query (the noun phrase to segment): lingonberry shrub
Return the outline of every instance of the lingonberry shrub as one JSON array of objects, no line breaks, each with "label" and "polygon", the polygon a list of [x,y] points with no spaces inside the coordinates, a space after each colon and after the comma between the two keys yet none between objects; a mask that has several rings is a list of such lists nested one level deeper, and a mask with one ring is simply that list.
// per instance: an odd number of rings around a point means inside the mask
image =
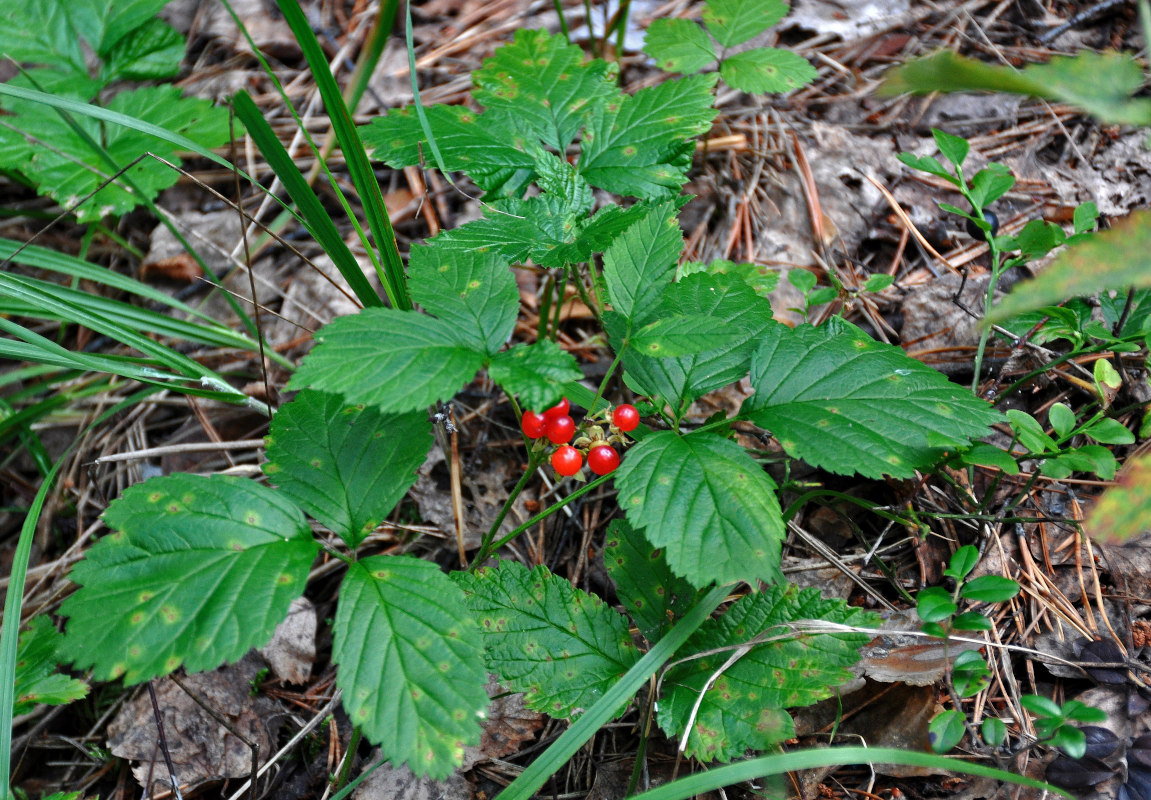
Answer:
[{"label": "lingonberry shrub", "polygon": [[[677,665],[663,677],[658,722],[693,755],[721,760],[771,746],[793,734],[786,708],[828,697],[867,637],[860,633],[803,630],[802,621],[870,622],[870,615],[789,585],[779,568],[785,525],[776,482],[729,434],[732,419],[744,420],[772,432],[786,455],[835,474],[907,478],[984,436],[1001,415],[946,378],[839,319],[821,327],[781,325],[745,270],[699,268],[676,277],[684,241],[677,219],[697,137],[712,125],[715,75],[692,75],[626,95],[615,82],[615,67],[544,31],[520,31],[473,75],[479,111],[455,105],[393,111],[362,129],[375,157],[393,167],[415,166],[429,153],[446,169],[465,171],[485,194],[484,217],[429,239],[411,249],[405,289],[420,310],[373,306],[324,326],[288,387],[297,393],[274,417],[267,442],[266,485],[232,476],[171,475],[132,486],[103,517],[113,533],[97,542],[71,575],[80,588],[65,602],[65,654],[96,677],[138,683],[179,669],[208,670],[265,642],[303,588],[320,545],[307,516],[344,541],[328,553],[348,562],[334,617],[332,656],[348,717],[393,761],[437,778],[449,773],[479,736],[487,669],[554,717],[578,716],[642,661],[625,617],[542,568],[483,564],[500,543],[491,530],[474,562],[484,570],[446,575],[434,564],[410,556],[361,554],[361,544],[404,495],[433,442],[426,408],[449,400],[481,370],[521,408],[549,410],[522,417],[531,471],[544,463],[553,440],[552,464],[561,475],[580,471],[583,447],[596,453],[588,489],[613,480],[621,514],[611,528],[604,562],[651,652],[678,641]],[[538,340],[508,345],[520,309],[513,266],[530,263],[543,272],[546,301],[560,303],[565,285],[574,284],[602,327],[616,358],[595,394],[582,385],[583,372],[545,325]],[[690,431],[684,420],[694,400],[746,377],[754,391],[736,415]],[[653,430],[640,426],[636,408],[601,401],[621,366],[627,387],[650,402]],[[587,410],[582,437],[552,430],[571,411],[565,395]],[[719,617],[703,621],[737,581],[754,588]],[[725,25],[738,27],[740,9],[762,17],[764,2],[722,3]],[[747,654],[715,681],[713,677],[733,648]],[[618,463],[602,449],[625,445],[621,433],[635,440]],[[596,203],[593,188],[621,196],[621,203]],[[713,605],[695,614],[701,590]]]}]

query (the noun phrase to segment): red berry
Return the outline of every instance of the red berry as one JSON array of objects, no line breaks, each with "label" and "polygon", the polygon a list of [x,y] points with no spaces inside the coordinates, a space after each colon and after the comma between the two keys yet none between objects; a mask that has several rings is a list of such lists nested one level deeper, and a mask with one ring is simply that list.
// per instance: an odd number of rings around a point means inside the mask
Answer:
[{"label": "red berry", "polygon": [[640,415],[635,406],[628,404],[622,404],[615,408],[612,415],[612,420],[615,427],[624,432],[629,432],[634,430],[638,427],[640,420]]},{"label": "red berry", "polygon": [[521,421],[521,429],[525,435],[530,439],[537,439],[545,434],[546,424],[546,420],[542,415],[530,410],[523,413]]},{"label": "red berry", "polygon": [[545,415],[546,425],[546,436],[553,444],[564,444],[570,442],[575,432],[576,427],[573,419],[569,416],[564,415],[550,418]]},{"label": "red berry", "polygon": [[620,465],[620,458],[617,452],[609,445],[602,444],[592,447],[588,454],[588,466],[596,475],[606,475],[614,471]]},{"label": "red berry", "polygon": [[576,474],[582,466],[582,456],[577,449],[568,445],[563,445],[554,452],[551,458],[551,462],[557,473],[562,476],[571,476]]},{"label": "red berry", "polygon": [[567,398],[563,397],[559,404],[548,409],[542,415],[548,420],[568,415],[570,408],[570,404]]}]

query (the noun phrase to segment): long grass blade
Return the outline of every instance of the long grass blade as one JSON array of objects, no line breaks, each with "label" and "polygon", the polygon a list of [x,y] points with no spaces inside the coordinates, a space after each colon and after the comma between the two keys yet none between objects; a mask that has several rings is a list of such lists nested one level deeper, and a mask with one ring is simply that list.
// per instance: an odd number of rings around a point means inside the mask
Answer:
[{"label": "long grass blade", "polygon": [[834,747],[830,748],[810,749],[762,757],[721,767],[680,779],[650,791],[634,796],[633,800],[680,800],[742,782],[779,774],[801,770],[842,765],[887,763],[939,769],[1014,783],[1072,798],[1071,794],[1057,787],[1026,777],[983,765],[937,755],[893,748]]},{"label": "long grass blade", "polygon": [[276,0],[308,63],[344,155],[350,176],[359,194],[366,218],[383,263],[384,288],[393,307],[410,311],[412,304],[407,289],[402,262],[380,188],[357,130],[318,42],[296,0]]},{"label": "long grass blade", "polygon": [[363,305],[379,307],[384,303],[367,280],[359,264],[343,240],[330,216],[247,92],[241,90],[233,99],[234,110],[270,167],[283,184],[300,211],[304,225],[328,255]]}]

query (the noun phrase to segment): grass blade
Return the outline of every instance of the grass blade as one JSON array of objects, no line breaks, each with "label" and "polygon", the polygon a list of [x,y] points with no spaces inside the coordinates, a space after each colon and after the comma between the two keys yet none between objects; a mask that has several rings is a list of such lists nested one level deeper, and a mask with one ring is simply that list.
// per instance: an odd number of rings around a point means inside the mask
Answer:
[{"label": "grass blade", "polygon": [[378,251],[382,257],[384,288],[393,307],[403,310],[411,310],[412,304],[407,289],[402,262],[380,188],[357,130],[318,42],[296,0],[276,0],[308,63],[344,155],[351,179],[357,190]]},{"label": "grass blade", "polygon": [[380,307],[383,303],[364,275],[360,266],[343,240],[330,216],[247,92],[241,90],[233,99],[235,112],[273,171],[283,184],[301,213],[303,224],[332,260],[362,305]]},{"label": "grass blade", "polygon": [[633,800],[679,800],[742,782],[767,776],[813,768],[844,765],[887,763],[941,769],[1019,784],[1071,798],[1071,794],[1052,785],[991,767],[933,754],[891,748],[835,747],[804,750],[762,757],[725,766],[677,780],[653,790],[634,796]]}]

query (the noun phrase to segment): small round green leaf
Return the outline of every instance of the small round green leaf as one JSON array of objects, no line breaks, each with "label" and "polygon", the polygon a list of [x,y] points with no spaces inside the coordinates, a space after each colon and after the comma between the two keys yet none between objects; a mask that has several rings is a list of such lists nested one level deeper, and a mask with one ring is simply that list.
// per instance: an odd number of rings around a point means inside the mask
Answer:
[{"label": "small round green leaf", "polygon": [[961,596],[966,599],[978,602],[1003,602],[1012,598],[1018,594],[1020,590],[1019,584],[1011,579],[995,575],[986,575],[971,580],[965,583],[961,590]]},{"label": "small round green leaf", "polygon": [[948,569],[943,573],[957,580],[963,580],[974,569],[979,557],[978,549],[970,544],[960,548],[954,553],[950,560]]},{"label": "small round green leaf", "polygon": [[954,748],[961,740],[965,732],[965,715],[960,711],[948,709],[930,721],[928,728],[929,741],[933,751],[937,753],[945,753]]},{"label": "small round green leaf", "polygon": [[986,717],[983,722],[981,728],[982,737],[987,744],[994,747],[998,747],[1006,740],[1007,732],[1006,726],[1003,721],[996,717]]},{"label": "small round green leaf", "polygon": [[923,622],[940,622],[948,619],[958,610],[949,593],[940,587],[931,587],[920,592],[917,597],[917,613]]}]

